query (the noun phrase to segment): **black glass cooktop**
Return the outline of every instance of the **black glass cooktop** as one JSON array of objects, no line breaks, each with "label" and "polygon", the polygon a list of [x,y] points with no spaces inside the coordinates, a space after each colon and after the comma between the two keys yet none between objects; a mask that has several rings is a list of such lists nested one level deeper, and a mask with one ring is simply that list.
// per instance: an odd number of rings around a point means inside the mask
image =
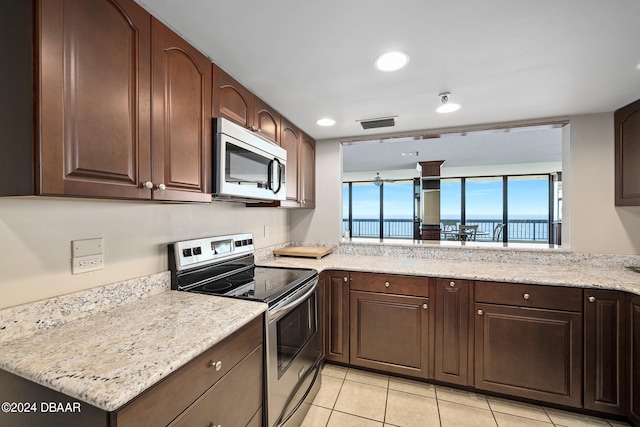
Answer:
[{"label": "black glass cooktop", "polygon": [[[303,284],[317,275],[316,270],[269,267],[257,267],[253,266],[236,273],[231,273],[235,267],[231,265],[225,265],[226,271],[212,271],[208,269],[198,271],[181,278],[181,287],[188,287],[187,291],[214,295],[227,296],[261,301],[271,304],[275,302],[289,291]],[[216,279],[214,278],[226,275],[230,275]]]}]

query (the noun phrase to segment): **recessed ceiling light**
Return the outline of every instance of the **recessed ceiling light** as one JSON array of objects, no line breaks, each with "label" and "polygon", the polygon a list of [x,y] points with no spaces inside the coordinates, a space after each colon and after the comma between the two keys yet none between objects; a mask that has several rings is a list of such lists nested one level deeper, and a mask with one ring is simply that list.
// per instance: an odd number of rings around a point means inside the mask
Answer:
[{"label": "recessed ceiling light", "polygon": [[323,118],[318,120],[317,121],[316,123],[320,126],[324,126],[324,127],[336,125],[336,121],[334,119],[328,118]]},{"label": "recessed ceiling light", "polygon": [[391,51],[383,54],[376,58],[375,63],[376,68],[382,71],[388,72],[392,71],[396,71],[406,66],[409,61],[409,55],[403,52],[399,51]]},{"label": "recessed ceiling light", "polygon": [[456,111],[460,109],[462,107],[458,104],[448,102],[451,94],[448,92],[443,93],[439,94],[442,104],[436,110],[436,112],[441,113],[448,113]]},{"label": "recessed ceiling light", "polygon": [[414,156],[412,155],[418,156],[419,153],[417,151],[415,152],[405,152],[401,153],[401,156],[409,157],[410,156]]}]

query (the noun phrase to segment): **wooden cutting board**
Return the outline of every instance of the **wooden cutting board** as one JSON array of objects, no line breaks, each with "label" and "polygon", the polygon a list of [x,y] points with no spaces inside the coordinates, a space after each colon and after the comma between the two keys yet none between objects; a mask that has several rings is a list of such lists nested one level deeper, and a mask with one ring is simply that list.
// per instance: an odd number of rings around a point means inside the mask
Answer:
[{"label": "wooden cutting board", "polygon": [[274,250],[274,256],[286,256],[301,257],[314,258],[319,259],[326,255],[330,254],[332,251],[332,247],[320,246],[291,246],[287,247]]}]

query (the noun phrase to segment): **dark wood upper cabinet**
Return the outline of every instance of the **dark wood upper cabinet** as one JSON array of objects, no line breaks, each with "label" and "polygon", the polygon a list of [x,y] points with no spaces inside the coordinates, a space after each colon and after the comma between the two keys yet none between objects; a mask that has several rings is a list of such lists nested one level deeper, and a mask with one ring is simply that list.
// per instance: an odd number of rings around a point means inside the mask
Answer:
[{"label": "dark wood upper cabinet", "polygon": [[150,82],[151,16],[131,0],[98,0],[90,2],[78,0],[52,0],[40,2],[39,97],[40,112],[37,140],[40,146],[40,176],[37,193],[47,195],[67,195],[127,198],[150,198],[150,192],[144,189],[142,183],[151,181],[150,140]]},{"label": "dark wood upper cabinet", "polygon": [[626,408],[625,390],[626,386],[626,364],[625,360],[626,352],[626,315],[625,295],[621,292],[592,289],[586,289],[584,293],[584,401],[584,408],[624,416]]},{"label": "dark wood upper cabinet", "polygon": [[615,204],[618,206],[636,206],[640,205],[640,99],[616,111],[614,115],[615,135]]},{"label": "dark wood upper cabinet", "polygon": [[298,161],[300,130],[283,117],[281,120],[281,127],[280,146],[285,149],[287,153],[286,176],[286,197],[287,201],[292,201],[297,203],[299,199],[298,180]]},{"label": "dark wood upper cabinet", "polygon": [[154,184],[153,199],[209,202],[211,198],[210,192],[211,174],[211,99],[212,69],[209,59],[160,22],[153,18],[152,57],[153,61],[152,126],[153,165],[152,178]]},{"label": "dark wood upper cabinet", "polygon": [[432,303],[432,309],[435,314],[435,361],[434,380],[465,386],[471,384],[471,369],[473,365],[471,355],[473,332],[469,325],[469,302],[471,286],[467,280],[435,279],[435,299]]},{"label": "dark wood upper cabinet", "polygon": [[301,133],[299,152],[299,171],[298,175],[300,198],[300,206],[303,208],[315,208],[316,166],[315,168],[316,154],[316,141],[302,131]]},{"label": "dark wood upper cabinet", "polygon": [[[27,101],[20,100],[19,105],[33,104],[31,109],[22,111],[21,123],[32,123],[31,132],[23,131],[19,139],[0,143],[2,165],[17,163],[13,181],[30,183],[12,187],[0,186],[0,195],[40,194],[106,198],[173,200],[205,202],[209,200],[211,133],[211,65],[207,59],[159,22],[153,21],[151,15],[131,0],[52,0],[33,3],[35,9],[26,18],[20,6],[30,2],[17,2],[7,14],[31,20],[32,34],[15,32],[17,45],[35,53],[29,68],[19,61],[16,71],[7,71],[7,78],[15,79],[21,88],[28,81],[31,88]],[[2,113],[11,108],[6,98],[0,102]]]},{"label": "dark wood upper cabinet", "polygon": [[628,361],[629,392],[628,416],[636,425],[640,425],[640,296],[634,295],[629,297],[629,319],[628,323],[629,327],[628,334],[628,349],[627,353]]},{"label": "dark wood upper cabinet", "polygon": [[213,69],[214,80],[213,95],[213,116],[230,120],[246,128],[258,133],[265,138],[275,143],[279,143],[281,135],[280,127],[281,123],[281,115],[222,69],[214,64]]},{"label": "dark wood upper cabinet", "polygon": [[254,95],[251,92],[223,70],[214,64],[213,67],[213,77],[215,81],[213,89],[213,115],[216,117],[222,117],[232,121],[246,128],[250,128],[253,123],[253,99]]},{"label": "dark wood upper cabinet", "polygon": [[274,110],[258,97],[254,97],[254,118],[252,128],[254,130],[267,139],[275,143],[279,143],[280,137],[281,115]]}]

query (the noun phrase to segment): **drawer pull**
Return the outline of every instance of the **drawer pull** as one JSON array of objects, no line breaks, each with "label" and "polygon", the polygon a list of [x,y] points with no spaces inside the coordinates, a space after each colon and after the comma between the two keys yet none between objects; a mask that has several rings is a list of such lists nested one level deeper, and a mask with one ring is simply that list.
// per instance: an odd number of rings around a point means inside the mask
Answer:
[{"label": "drawer pull", "polygon": [[455,283],[456,282],[452,281],[449,283],[450,287],[454,287],[455,285]]},{"label": "drawer pull", "polygon": [[388,282],[389,281],[385,282],[385,287],[389,288],[390,287],[390,283]]},{"label": "drawer pull", "polygon": [[480,309],[477,311],[478,315],[483,315],[483,310]]},{"label": "drawer pull", "polygon": [[525,300],[529,300],[530,296],[528,293],[525,293],[523,296]]},{"label": "drawer pull", "polygon": [[347,282],[348,280],[349,279],[345,276],[343,279],[344,282]]},{"label": "drawer pull", "polygon": [[593,296],[589,296],[588,299],[588,300],[590,303],[594,303],[596,300],[597,299]]},{"label": "drawer pull", "polygon": [[220,361],[216,361],[218,362],[211,362],[211,367],[216,371],[220,371],[222,367],[222,362]]},{"label": "drawer pull", "polygon": [[428,309],[428,304],[424,303],[422,307],[424,308],[422,309]]},{"label": "drawer pull", "polygon": [[208,427],[222,427],[219,423],[219,425],[214,424],[216,423],[211,422]]}]

